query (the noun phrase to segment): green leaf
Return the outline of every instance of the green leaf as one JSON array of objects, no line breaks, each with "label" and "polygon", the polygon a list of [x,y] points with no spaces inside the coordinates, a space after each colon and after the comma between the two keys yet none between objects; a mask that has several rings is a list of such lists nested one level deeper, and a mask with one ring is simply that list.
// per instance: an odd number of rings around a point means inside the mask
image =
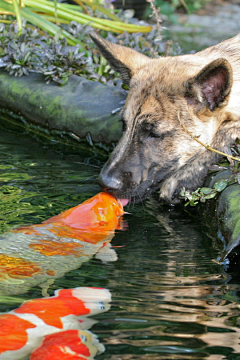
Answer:
[{"label": "green leaf", "polygon": [[199,195],[197,194],[192,193],[190,197],[189,195],[189,199],[194,200],[192,201],[199,200]]},{"label": "green leaf", "polygon": [[68,81],[69,77],[67,76],[65,77],[64,77],[59,85],[61,86],[65,85]]},{"label": "green leaf", "polygon": [[54,0],[54,12],[56,24],[58,23],[57,6],[58,3],[57,0]]},{"label": "green leaf", "polygon": [[1,11],[2,9],[6,11],[13,12],[14,12],[14,8],[12,4],[10,4],[3,0],[0,0],[0,7]]},{"label": "green leaf", "polygon": [[82,47],[82,51],[84,48],[84,44],[77,39],[75,38],[65,30],[62,29],[58,26],[45,19],[45,18],[39,15],[34,13],[26,8],[22,8],[21,12],[22,12],[23,17],[31,23],[37,26],[55,36],[58,36],[58,34],[62,34],[61,37],[64,36],[67,38],[69,44],[72,45],[80,44]]},{"label": "green leaf", "polygon": [[[58,19],[60,22],[62,18],[63,19],[71,21],[73,20],[82,24],[90,24],[94,27],[104,30],[109,31],[121,32],[125,31],[132,32],[148,32],[151,30],[151,26],[145,26],[130,24],[126,24],[122,22],[98,18],[96,17],[90,16],[79,11],[71,10],[69,6],[66,7],[64,3],[58,3]],[[38,11],[45,12],[51,15],[54,15],[54,6],[51,1],[41,0],[23,0],[23,3],[28,6],[34,7]]]},{"label": "green leaf", "polygon": [[212,188],[204,187],[203,186],[200,190],[201,193],[205,195],[206,195],[212,192],[214,190]]},{"label": "green leaf", "polygon": [[86,0],[81,0],[82,2],[91,7],[94,9],[95,8],[101,12],[106,15],[113,20],[117,21],[121,21],[116,15],[111,13],[110,11],[99,4],[97,4],[97,3]]},{"label": "green leaf", "polygon": [[[58,26],[56,23],[69,23],[74,20],[81,24],[89,24],[96,28],[107,31],[112,31],[120,33],[126,31],[130,33],[135,32],[147,32],[151,31],[151,26],[144,26],[132,24],[128,24],[122,21],[115,15],[97,3],[87,0],[82,0],[78,3],[83,3],[91,7],[100,11],[112,20],[99,18],[83,13],[81,6],[62,3],[57,3],[57,0],[50,1],[46,0],[9,0],[10,2],[7,0],[0,0],[0,11],[15,13],[20,33],[22,29],[22,17],[26,18],[27,21],[54,36],[66,37],[68,44],[73,45],[80,44],[82,47],[82,51],[85,51],[85,45],[65,30]],[[22,2],[23,7],[20,6]]]},{"label": "green leaf", "polygon": [[220,192],[224,190],[227,186],[228,185],[228,181],[226,180],[221,180],[217,182],[216,182],[213,187],[216,191]]},{"label": "green leaf", "polygon": [[15,13],[18,25],[18,31],[20,35],[22,31],[22,23],[21,10],[19,5],[18,0],[12,0],[14,9],[15,11]]},{"label": "green leaf", "polygon": [[214,193],[211,193],[207,195],[204,196],[204,200],[205,199],[208,200],[206,199],[211,199],[215,197],[217,194],[217,192],[212,192]]}]

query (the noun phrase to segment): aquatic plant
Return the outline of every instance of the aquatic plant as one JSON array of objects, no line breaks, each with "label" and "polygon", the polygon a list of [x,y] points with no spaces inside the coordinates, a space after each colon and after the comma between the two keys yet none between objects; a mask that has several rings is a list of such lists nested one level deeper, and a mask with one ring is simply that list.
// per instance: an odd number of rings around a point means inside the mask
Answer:
[{"label": "aquatic plant", "polygon": [[[29,26],[26,20],[23,18],[22,27],[22,31],[19,36],[19,28],[16,22],[9,24],[0,23],[0,66],[13,75],[18,76],[27,75],[31,72],[35,72],[43,74],[47,82],[53,81],[61,85],[65,84],[71,74],[77,74],[92,80],[96,80],[111,85],[123,86],[119,75],[111,69],[104,58],[100,55],[88,34],[93,28],[89,25],[83,25],[73,20],[69,25],[63,25],[68,33],[80,42],[74,46],[69,45],[67,38],[53,37],[35,27]],[[166,43],[159,34],[159,30],[153,26],[152,30],[148,33],[134,33],[130,34],[127,32],[120,34],[107,33],[102,31],[101,34],[111,41],[120,43],[140,51],[151,56],[158,56],[167,52],[174,54],[180,53],[181,49],[176,45]],[[142,24],[143,22],[136,19],[130,19],[133,24]],[[120,14],[121,18],[125,19],[124,14]],[[83,41],[85,46],[80,45]]]},{"label": "aquatic plant", "polygon": [[[225,146],[225,158],[222,158],[219,164],[215,164],[211,166],[209,170],[213,173],[214,172],[218,172],[225,170],[229,170],[229,177],[226,179],[222,179],[216,182],[215,183],[212,188],[208,187],[202,187],[192,192],[191,192],[185,188],[182,189],[180,194],[182,198],[186,201],[185,206],[189,205],[192,206],[196,206],[200,202],[205,202],[210,199],[215,198],[220,193],[228,186],[236,183],[240,184],[240,145],[239,140],[236,140],[235,144],[229,147]],[[227,157],[228,162],[225,161]]]},{"label": "aquatic plant", "polygon": [[185,206],[189,205],[193,206],[197,205],[199,201],[202,202],[206,202],[206,200],[214,198],[219,193],[224,190],[227,186],[229,181],[225,180],[220,180],[216,184],[215,183],[213,188],[205,187],[199,188],[196,190],[192,192],[184,188],[181,190],[180,194],[185,200],[186,201]]},{"label": "aquatic plant", "polygon": [[69,24],[74,21],[83,25],[89,24],[93,27],[102,30],[120,33],[124,31],[131,32],[148,32],[151,30],[151,26],[147,25],[131,24],[123,22],[120,18],[106,8],[100,5],[98,1],[82,0],[75,1],[80,4],[78,5],[63,3],[58,3],[57,0],[52,1],[44,0],[12,0],[8,1],[4,0],[0,0],[0,14],[7,15],[14,15],[17,19],[19,35],[21,34],[23,29],[23,18],[27,20],[32,25],[36,26],[54,36],[59,38],[66,37],[68,44],[73,45],[79,44],[84,47],[80,40],[71,35],[68,31],[63,28],[60,24]]}]

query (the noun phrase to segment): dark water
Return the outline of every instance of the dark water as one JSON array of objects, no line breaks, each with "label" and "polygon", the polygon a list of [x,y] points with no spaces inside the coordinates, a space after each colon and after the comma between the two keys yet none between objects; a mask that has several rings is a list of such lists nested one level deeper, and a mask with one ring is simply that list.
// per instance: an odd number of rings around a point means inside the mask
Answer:
[{"label": "dark water", "polygon": [[[214,261],[220,253],[207,233],[208,229],[205,223],[197,213],[192,214],[191,208],[187,212],[181,209],[158,206],[154,200],[148,200],[143,204],[139,204],[126,208],[132,214],[125,216],[128,222],[128,229],[117,233],[111,242],[118,256],[118,261],[103,264],[99,259],[92,259],[77,269],[69,272],[49,286],[48,293],[52,296],[54,289],[82,286],[106,287],[111,291],[113,299],[110,311],[95,317],[100,321],[91,329],[106,347],[106,351],[96,358],[114,360],[147,359],[153,360],[162,359],[240,359],[240,331],[239,324],[240,308],[239,304],[240,278],[237,272],[231,273]],[[18,135],[0,130],[0,219],[1,233],[21,224],[38,223],[68,208],[76,205],[100,191],[95,181],[99,168],[83,164],[86,155],[80,156],[53,152],[48,146],[44,146],[26,135]],[[6,312],[19,306],[23,300],[42,296],[41,287],[34,287],[25,294],[0,299],[0,311]]]}]

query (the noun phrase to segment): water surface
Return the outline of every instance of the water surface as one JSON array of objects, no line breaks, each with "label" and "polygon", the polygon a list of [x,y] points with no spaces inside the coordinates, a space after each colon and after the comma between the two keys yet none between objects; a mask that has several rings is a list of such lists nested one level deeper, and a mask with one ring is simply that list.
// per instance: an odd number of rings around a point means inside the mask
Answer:
[{"label": "water surface", "polygon": [[[84,286],[106,287],[111,291],[113,299],[111,310],[96,317],[100,321],[91,329],[106,347],[106,351],[97,358],[114,360],[147,359],[240,359],[239,298],[240,292],[240,278],[237,272],[232,273],[218,264],[215,260],[219,255],[219,251],[214,242],[207,234],[209,230],[201,216],[190,208],[186,212],[183,208],[160,207],[155,200],[149,199],[143,204],[130,205],[126,210],[131,214],[125,216],[129,226],[126,231],[118,231],[112,241],[119,260],[112,262],[103,262],[94,258],[77,269],[66,273],[64,277],[56,279],[47,291],[52,296],[54,289]],[[87,154],[78,155],[69,153],[54,152],[51,146],[45,146],[24,134],[11,133],[1,129],[0,137],[0,228],[2,233],[16,226],[40,222],[68,208],[76,205],[100,191],[95,179],[99,171],[98,167],[83,164]],[[42,296],[42,288],[34,287],[25,294],[0,299],[0,311],[6,312],[19,306],[23,300]]]}]

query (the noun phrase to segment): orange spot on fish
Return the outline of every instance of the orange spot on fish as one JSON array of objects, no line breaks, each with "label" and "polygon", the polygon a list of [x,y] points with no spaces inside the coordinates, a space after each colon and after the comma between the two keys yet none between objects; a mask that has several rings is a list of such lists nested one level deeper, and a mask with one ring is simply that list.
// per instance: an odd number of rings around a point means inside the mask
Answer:
[{"label": "orange spot on fish", "polygon": [[15,313],[23,314],[25,313],[34,314],[44,321],[47,324],[62,329],[63,325],[60,318],[66,316],[70,314],[77,315],[86,315],[90,313],[90,310],[87,308],[82,300],[78,299],[72,295],[72,290],[63,289],[59,291],[57,297],[46,298],[40,299],[34,299],[26,302],[22,304],[19,308],[15,310]]},{"label": "orange spot on fish", "polygon": [[59,359],[64,360],[85,360],[91,355],[88,348],[82,341],[80,333],[78,330],[69,330],[61,332],[55,334],[47,335],[44,340],[40,348],[36,349],[30,356],[30,360],[55,360]]},{"label": "orange spot on fish", "polygon": [[0,354],[8,350],[11,351],[20,349],[26,345],[28,339],[28,335],[27,330],[31,328],[35,328],[36,326],[28,321],[11,314],[2,314],[0,317]]},{"label": "orange spot on fish", "polygon": [[19,278],[26,277],[30,277],[35,274],[42,273],[42,269],[36,264],[33,262],[26,260],[22,258],[8,256],[4,254],[0,254],[0,279],[5,279],[6,277]]},{"label": "orange spot on fish", "polygon": [[56,271],[52,270],[48,270],[50,269],[46,270],[46,274],[50,276],[54,276],[58,273]]},{"label": "orange spot on fish", "polygon": [[70,243],[68,242],[64,242],[49,240],[39,240],[39,243],[30,244],[29,247],[34,249],[36,251],[46,256],[51,256],[60,255],[65,256],[70,255],[74,255],[78,257],[82,255],[82,251],[83,245],[79,244],[75,242]]}]

